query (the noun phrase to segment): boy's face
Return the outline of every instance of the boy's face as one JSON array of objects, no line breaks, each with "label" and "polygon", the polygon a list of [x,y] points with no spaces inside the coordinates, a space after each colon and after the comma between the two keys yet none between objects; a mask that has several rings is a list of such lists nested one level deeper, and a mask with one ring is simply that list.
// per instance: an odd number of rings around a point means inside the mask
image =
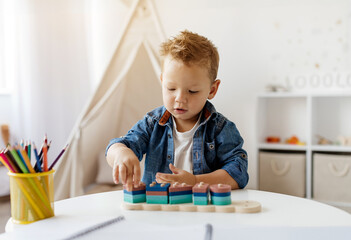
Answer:
[{"label": "boy's face", "polygon": [[175,60],[168,56],[166,56],[161,76],[163,99],[164,106],[173,116],[177,124],[178,131],[187,131],[191,129],[197,121],[199,115],[205,104],[207,99],[212,99],[216,94],[220,81],[218,80],[212,82],[209,77],[207,69],[193,64],[186,65],[181,61]]}]

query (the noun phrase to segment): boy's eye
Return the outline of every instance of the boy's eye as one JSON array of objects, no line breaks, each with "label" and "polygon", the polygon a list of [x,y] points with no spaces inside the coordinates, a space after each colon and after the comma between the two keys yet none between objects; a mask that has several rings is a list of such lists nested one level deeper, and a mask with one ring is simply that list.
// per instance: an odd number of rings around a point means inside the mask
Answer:
[{"label": "boy's eye", "polygon": [[172,88],[168,88],[169,91],[174,91],[176,89]]},{"label": "boy's eye", "polygon": [[194,94],[198,92],[199,91],[195,91],[189,90],[189,93]]}]

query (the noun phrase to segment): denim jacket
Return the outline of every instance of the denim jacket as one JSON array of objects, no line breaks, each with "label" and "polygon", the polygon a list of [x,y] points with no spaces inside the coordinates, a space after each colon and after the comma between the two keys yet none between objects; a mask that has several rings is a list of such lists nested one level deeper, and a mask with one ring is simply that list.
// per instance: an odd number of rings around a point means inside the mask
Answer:
[{"label": "denim jacket", "polygon": [[[209,173],[219,169],[227,171],[232,178],[237,182],[240,188],[244,188],[247,184],[249,177],[247,171],[248,164],[246,151],[242,147],[244,142],[234,123],[230,121],[221,114],[217,112],[211,103],[207,101],[204,107],[199,126],[194,135],[193,140],[192,161],[193,159],[193,175]],[[174,162],[174,148],[172,132],[173,122],[170,114],[163,105],[146,114],[143,119],[137,122],[128,132],[125,136],[118,138],[112,139],[106,149],[106,153],[110,146],[115,143],[122,143],[131,149],[136,155],[140,161],[146,153],[144,173],[142,180],[144,183],[148,184],[155,180],[155,176],[157,172],[170,173],[169,164]]]}]

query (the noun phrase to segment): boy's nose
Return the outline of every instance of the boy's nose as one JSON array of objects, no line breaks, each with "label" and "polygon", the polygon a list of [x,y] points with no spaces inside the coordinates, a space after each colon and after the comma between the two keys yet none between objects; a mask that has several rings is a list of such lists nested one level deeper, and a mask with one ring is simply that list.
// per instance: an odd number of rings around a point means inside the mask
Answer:
[{"label": "boy's nose", "polygon": [[186,97],[184,93],[179,91],[176,96],[175,101],[178,102],[182,103],[186,102]]}]

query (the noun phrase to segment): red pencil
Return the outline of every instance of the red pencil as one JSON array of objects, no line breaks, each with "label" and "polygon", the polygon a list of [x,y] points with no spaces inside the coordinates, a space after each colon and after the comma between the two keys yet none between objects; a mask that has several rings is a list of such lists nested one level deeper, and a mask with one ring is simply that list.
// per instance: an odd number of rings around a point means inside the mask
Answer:
[{"label": "red pencil", "polygon": [[6,167],[7,167],[10,172],[16,173],[16,171],[10,163],[6,156],[3,152],[2,150],[0,153],[0,162],[4,164],[5,166]]},{"label": "red pencil", "polygon": [[47,154],[47,145],[48,144],[44,143],[43,150],[43,168],[45,172],[48,171],[48,167]]}]

